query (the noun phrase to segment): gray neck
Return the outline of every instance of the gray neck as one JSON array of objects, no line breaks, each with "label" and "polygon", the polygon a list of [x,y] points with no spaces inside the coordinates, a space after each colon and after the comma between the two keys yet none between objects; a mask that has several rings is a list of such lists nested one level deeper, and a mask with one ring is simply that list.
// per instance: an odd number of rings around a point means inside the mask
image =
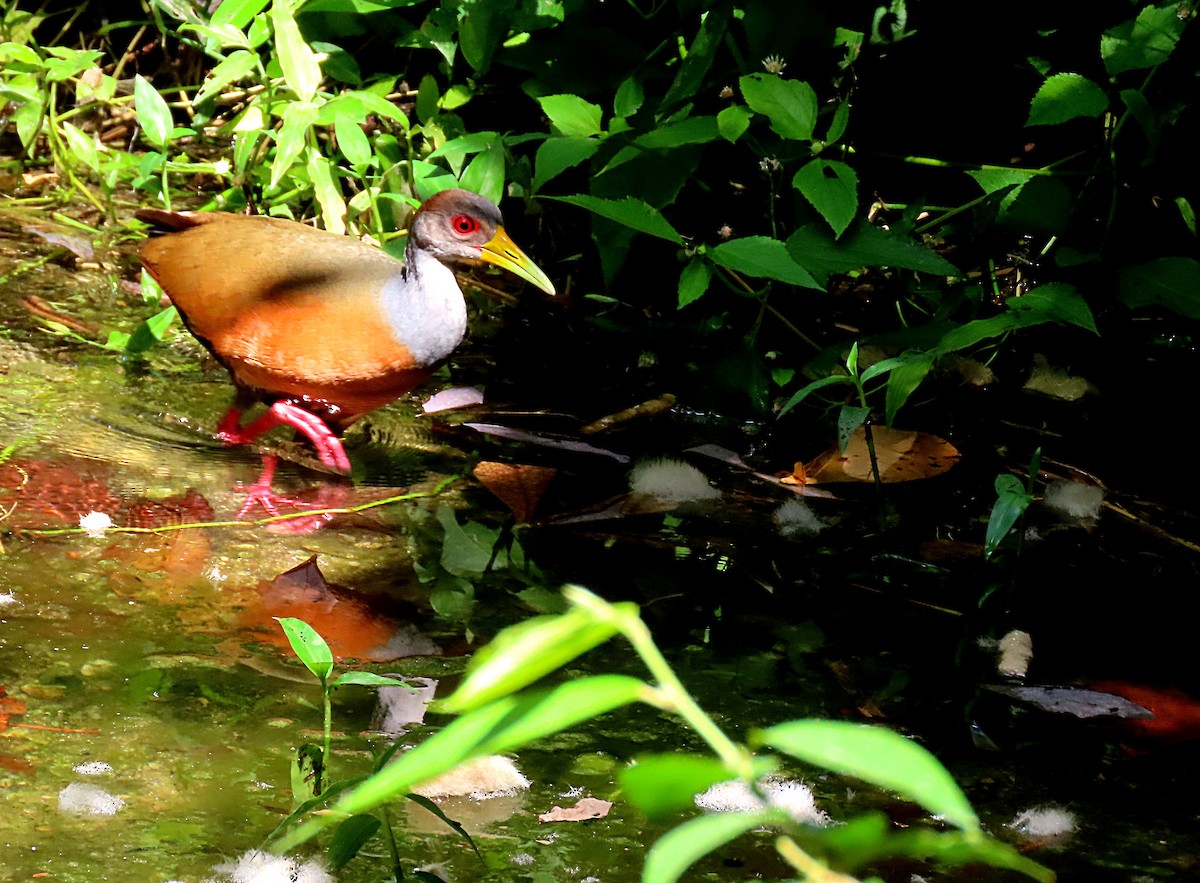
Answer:
[{"label": "gray neck", "polygon": [[429,367],[445,359],[460,343],[466,331],[466,307],[462,292],[451,269],[421,249],[408,248],[406,263],[401,272],[393,276],[383,285],[382,298],[385,313],[394,338],[406,347],[420,366]]}]

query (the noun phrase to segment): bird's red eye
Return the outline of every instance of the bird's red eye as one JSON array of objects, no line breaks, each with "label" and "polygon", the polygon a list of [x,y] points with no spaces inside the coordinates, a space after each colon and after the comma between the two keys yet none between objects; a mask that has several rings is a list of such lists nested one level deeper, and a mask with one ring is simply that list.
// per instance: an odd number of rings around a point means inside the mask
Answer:
[{"label": "bird's red eye", "polygon": [[479,221],[470,216],[463,214],[455,215],[451,220],[451,227],[457,234],[465,236],[473,234],[479,230],[480,226]]}]

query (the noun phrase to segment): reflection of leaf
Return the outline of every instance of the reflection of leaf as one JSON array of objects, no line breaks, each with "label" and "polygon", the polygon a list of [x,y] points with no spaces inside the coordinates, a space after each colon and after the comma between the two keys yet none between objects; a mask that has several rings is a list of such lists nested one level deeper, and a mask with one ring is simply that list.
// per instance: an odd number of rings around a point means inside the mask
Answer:
[{"label": "reflection of leaf", "polygon": [[607,815],[613,804],[601,799],[587,797],[582,799],[574,806],[565,809],[557,806],[552,807],[548,812],[539,814],[538,819],[540,823],[557,822],[584,821],[602,818]]},{"label": "reflection of leaf", "polygon": [[552,468],[484,461],[476,466],[472,474],[511,510],[517,523],[527,523],[532,516],[542,495],[558,470]]},{"label": "reflection of leaf", "polygon": [[[897,430],[886,426],[871,426],[881,482],[892,483],[929,478],[946,472],[958,461],[960,454],[954,446],[939,437],[922,432]],[[865,428],[859,427],[850,436],[843,454],[839,454],[836,445],[807,464],[798,464],[797,475],[804,475],[804,482],[812,484],[859,481],[868,482],[873,480],[870,455],[866,442]]]}]

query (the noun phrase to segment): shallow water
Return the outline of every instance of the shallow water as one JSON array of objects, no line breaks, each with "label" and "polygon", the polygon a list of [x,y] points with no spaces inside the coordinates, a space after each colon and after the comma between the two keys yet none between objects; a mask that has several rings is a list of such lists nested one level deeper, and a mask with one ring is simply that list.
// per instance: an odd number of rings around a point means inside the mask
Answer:
[{"label": "shallow water", "polygon": [[[476,644],[531,611],[517,593],[529,585],[577,581],[616,597],[634,597],[699,702],[736,738],[755,726],[806,716],[875,719],[916,735],[953,769],[993,834],[1019,842],[1007,823],[1032,805],[1066,806],[1081,829],[1062,843],[1026,847],[1066,880],[1190,879],[1200,867],[1200,826],[1188,799],[1198,776],[1191,746],[1130,745],[1127,732],[1014,707],[977,686],[998,679],[977,639],[1016,624],[1037,635],[1035,679],[1045,682],[1159,675],[1184,689],[1200,686],[1184,604],[1197,575],[1193,556],[1108,513],[1090,529],[1043,516],[1015,575],[998,576],[978,556],[934,566],[912,551],[925,539],[979,535],[988,502],[944,482],[894,493],[896,529],[882,531],[869,495],[814,507],[832,526],[820,541],[780,539],[770,526],[778,492],[713,469],[734,505],[665,522],[661,512],[526,530],[520,538],[541,576],[513,568],[471,578],[474,607],[454,580],[423,582],[441,563],[445,513],[494,531],[506,512],[466,475],[483,439],[438,431],[413,402],[400,402],[353,431],[347,442],[356,471],[350,484],[318,474],[303,449],[272,435],[267,445],[285,458],[276,485],[319,505],[356,506],[412,492],[423,496],[335,517],[322,531],[286,534],[255,512],[233,521],[260,468],[258,452],[219,446],[210,434],[231,393],[225,377],[183,333],[141,360],[129,360],[49,330],[18,302],[29,292],[90,323],[131,326],[114,273],[52,264],[22,276],[0,306],[0,429],[3,550],[0,560],[0,687],[25,706],[0,731],[0,878],[69,880],[206,880],[218,865],[260,844],[292,807],[288,768],[297,747],[320,738],[318,688],[285,649],[272,616],[310,619],[343,656],[370,660],[372,669],[436,679],[444,696]],[[450,800],[444,808],[477,836],[484,867],[460,838],[416,806],[397,805],[391,812],[405,868],[442,864],[452,879],[635,881],[644,851],[661,831],[620,801],[615,772],[641,752],[700,746],[672,722],[637,708],[534,746],[516,758],[532,790],[500,801]],[[363,688],[345,688],[334,705],[336,776],[363,773],[391,739],[371,730],[375,701]],[[910,807],[813,770],[797,769],[835,820],[867,808],[883,808],[901,825],[917,821]],[[786,878],[763,835],[749,838],[698,867],[690,879]],[[601,457],[570,460],[554,503],[618,494],[625,466]],[[608,818],[580,824],[538,825],[537,814],[582,795],[615,801]],[[75,782],[96,786],[125,802],[112,816],[65,812],[60,795]],[[941,874],[899,864],[878,869],[884,879],[1016,879],[973,869]],[[377,839],[340,879],[381,880],[388,864]],[[92,510],[148,532],[87,536],[74,528]],[[623,648],[611,646],[588,657],[585,670],[637,672]],[[275,580],[314,555],[331,590]],[[88,776],[75,768],[97,760],[113,771]]]}]

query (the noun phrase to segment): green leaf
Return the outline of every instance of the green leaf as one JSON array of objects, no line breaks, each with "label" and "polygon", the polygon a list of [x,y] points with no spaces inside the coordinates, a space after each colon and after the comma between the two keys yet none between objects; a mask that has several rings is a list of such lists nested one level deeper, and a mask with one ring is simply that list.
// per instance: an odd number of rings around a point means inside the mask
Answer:
[{"label": "green leaf", "polygon": [[373,114],[398,123],[406,132],[409,127],[408,119],[402,110],[382,96],[363,90],[355,90],[341,93],[320,106],[317,118],[319,122],[328,124],[343,116],[361,123],[368,115]]},{"label": "green leaf", "polygon": [[835,236],[841,236],[853,220],[858,206],[857,188],[858,180],[855,171],[843,162],[814,159],[801,168],[793,178],[793,185],[818,211],[834,231]]},{"label": "green leaf", "polygon": [[86,165],[94,172],[100,173],[101,169],[100,147],[95,136],[87,134],[68,121],[63,120],[60,124],[72,156]]},{"label": "green leaf", "polygon": [[823,291],[821,285],[799,264],[793,259],[784,243],[766,236],[751,236],[728,241],[709,249],[707,253],[713,262],[745,275],[772,279],[795,285]]},{"label": "green leaf", "polygon": [[683,238],[657,210],[648,204],[633,197],[627,197],[623,199],[606,199],[581,194],[567,197],[548,197],[589,210],[598,215],[643,233],[661,238],[679,245],[683,245]]},{"label": "green leaf", "polygon": [[175,306],[170,306],[141,323],[124,342],[122,348],[124,352],[131,354],[143,353],[162,340],[168,330],[174,322],[178,314]]},{"label": "green leaf", "polygon": [[984,552],[985,557],[991,557],[1002,541],[1030,505],[1033,499],[1017,477],[1009,474],[1003,474],[996,477],[995,486],[997,497],[987,523]]},{"label": "green leaf", "polygon": [[303,664],[324,684],[333,670],[333,657],[329,646],[313,627],[300,619],[284,617],[276,618],[283,630],[293,651]]},{"label": "green leaf", "polygon": [[844,99],[837,104],[827,133],[824,140],[827,145],[836,143],[844,135],[849,122],[850,102]]},{"label": "green leaf", "polygon": [[931,355],[893,367],[889,374],[885,404],[885,423],[892,425],[899,410],[908,400],[933,367],[934,359]]},{"label": "green leaf", "polygon": [[322,224],[326,230],[340,235],[346,232],[345,222],[346,209],[341,190],[334,177],[334,162],[315,150],[308,150],[307,155],[306,170],[313,187],[314,195],[321,208]]},{"label": "green leaf", "polygon": [[1149,5],[1143,8],[1136,19],[1124,23],[1104,33],[1101,39],[1101,55],[1108,73],[1114,77],[1122,72],[1156,66],[1167,60],[1179,39],[1186,21],[1179,15],[1173,3],[1158,7]]},{"label": "green leaf", "polygon": [[286,82],[302,104],[314,102],[322,77],[320,66],[315,55],[302,36],[286,0],[273,0],[270,15],[278,59]]},{"label": "green leaf", "polygon": [[[511,751],[628,704],[648,698],[651,688],[639,679],[617,675],[601,675],[572,681],[547,690],[499,699],[464,715],[414,748],[400,755],[374,775],[343,795],[334,807],[337,814],[356,814],[369,811],[380,804],[405,794],[421,783],[432,779],[474,757]],[[314,817],[281,839],[276,845],[283,851],[290,851],[336,820],[336,814]]]},{"label": "green leaf", "polygon": [[1065,283],[1052,283],[1032,288],[1019,297],[1010,297],[1005,302],[1009,309],[1020,312],[1029,312],[1037,317],[1077,326],[1099,335],[1092,312],[1084,299],[1072,285]]},{"label": "green leaf", "polygon": [[741,105],[732,105],[723,109],[717,116],[717,123],[720,136],[730,142],[736,142],[748,128],[753,114],[745,107]]},{"label": "green leaf", "polygon": [[145,136],[152,144],[162,150],[167,147],[173,127],[172,115],[168,104],[147,80],[139,74],[135,76],[134,93],[137,118]]},{"label": "green leaf", "polygon": [[257,68],[259,61],[257,54],[246,50],[239,50],[232,53],[213,68],[204,82],[201,89],[194,99],[194,103],[198,105],[217,94],[227,86],[242,79]]},{"label": "green leaf", "polygon": [[571,94],[558,94],[539,97],[538,101],[552,125],[560,135],[586,137],[602,134],[601,126],[602,110],[600,106],[589,102],[579,96]]},{"label": "green leaf", "polygon": [[639,136],[629,145],[618,151],[598,174],[604,174],[632,160],[643,158],[651,151],[665,152],[675,148],[715,141],[720,135],[716,118],[709,116],[697,116],[684,119],[677,122],[659,126]]},{"label": "green leaf", "polygon": [[1108,98],[1102,88],[1082,75],[1070,73],[1060,73],[1047,78],[1032,100],[1026,125],[1054,125],[1079,117],[1098,117],[1103,115],[1108,107]]},{"label": "green leaf", "polygon": [[210,22],[213,26],[228,24],[238,29],[244,29],[253,19],[257,15],[267,7],[269,0],[223,0],[212,13]]},{"label": "green leaf", "polygon": [[403,687],[414,691],[419,689],[396,677],[380,675],[365,671],[346,671],[333,681],[331,688],[353,685],[372,687]]},{"label": "green leaf", "polygon": [[460,525],[453,510],[448,507],[440,507],[436,515],[444,533],[442,553],[440,559],[441,566],[450,573],[460,577],[485,573],[490,564],[493,568],[505,566],[506,560],[502,555],[493,554],[500,533],[476,522],[469,522],[465,525]]},{"label": "green leaf", "polygon": [[986,194],[991,194],[1017,187],[1026,183],[1033,177],[1033,173],[1019,169],[1004,170],[994,169],[984,169],[967,171],[968,176],[974,179],[982,188]]},{"label": "green leaf", "polygon": [[317,116],[317,110],[314,105],[297,101],[288,104],[284,109],[279,130],[275,133],[276,143],[276,151],[271,167],[270,188],[276,187],[285,174],[289,171],[308,145],[308,133]]},{"label": "green leaf", "polygon": [[472,159],[463,172],[459,183],[466,189],[475,192],[495,203],[499,203],[504,192],[506,163],[504,145],[497,139]]},{"label": "green leaf", "polygon": [[850,378],[844,375],[831,375],[811,382],[790,397],[786,403],[779,409],[778,416],[782,416],[813,393],[827,386],[838,384],[848,384],[853,382]]},{"label": "green leaf", "polygon": [[805,82],[783,79],[775,74],[756,73],[741,77],[739,82],[742,93],[749,108],[768,117],[772,129],[782,137],[793,140],[811,140],[817,115],[817,97],[815,91]]},{"label": "green leaf", "polygon": [[585,161],[595,154],[601,144],[598,139],[578,136],[553,136],[548,138],[539,146],[535,158],[535,172],[533,180],[533,188],[535,192],[562,172]]},{"label": "green leaf", "polygon": [[711,264],[698,257],[693,257],[685,267],[680,276],[678,288],[678,300],[677,307],[681,309],[700,298],[708,289],[713,271]]},{"label": "green leaf", "polygon": [[677,104],[692,98],[701,87],[725,36],[732,8],[728,3],[709,8],[702,19],[697,35],[688,49],[674,80],[658,106],[658,112],[662,114]]},{"label": "green leaf", "polygon": [[613,110],[616,117],[622,119],[633,115],[640,109],[644,101],[644,91],[641,81],[632,76],[621,82],[615,93]]},{"label": "green leaf", "polygon": [[381,821],[373,815],[358,814],[347,818],[339,824],[330,842],[326,852],[331,870],[338,871],[357,855],[362,846],[373,837],[382,825]]},{"label": "green leaf", "polygon": [[370,142],[359,123],[350,117],[340,116],[334,121],[334,128],[337,139],[338,149],[351,165],[357,167],[365,167],[373,157],[373,153]]},{"label": "green leaf", "polygon": [[625,768],[618,774],[622,792],[640,811],[654,821],[693,806],[695,795],[718,783],[735,778],[738,773],[716,759],[687,754],[657,754],[638,757],[634,765]]},{"label": "green leaf", "polygon": [[915,742],[885,728],[846,722],[813,719],[793,721],[752,733],[750,742],[755,746],[768,746],[802,760],[844,775],[856,777],[879,787],[894,791],[916,802],[948,823],[966,830],[979,830],[979,821],[968,800],[945,767],[927,750]]},{"label": "green leaf", "polygon": [[653,845],[647,854],[641,877],[642,883],[675,883],[697,861],[740,836],[757,828],[780,822],[782,813],[776,811],[730,812],[702,815],[677,826],[662,837]]},{"label": "green leaf", "polygon": [[485,73],[490,67],[494,54],[508,34],[516,0],[487,0],[487,2],[465,3],[461,7],[466,13],[459,22],[459,47],[468,64],[479,74]]},{"label": "green leaf", "polygon": [[846,448],[853,433],[864,424],[871,411],[869,407],[844,404],[839,411],[837,425],[838,451],[844,454]]},{"label": "green leaf", "polygon": [[1166,257],[1139,264],[1122,270],[1118,277],[1118,291],[1123,302],[1131,308],[1159,305],[1187,318],[1200,318],[1200,262],[1191,257]]},{"label": "green leaf", "polygon": [[[470,710],[492,700],[519,690],[610,639],[618,632],[615,624],[597,618],[587,610],[573,609],[564,614],[536,617],[503,630],[473,657],[461,685],[451,696],[439,703],[440,710],[455,713]],[[636,615],[636,605],[616,605]]]},{"label": "green leaf", "polygon": [[788,252],[820,282],[825,283],[831,274],[849,272],[866,267],[888,267],[913,270],[944,276],[956,276],[960,274],[956,267],[911,237],[882,229],[859,219],[837,240],[824,225],[810,224],[797,230],[787,241]]},{"label": "green leaf", "polygon": [[1026,234],[1036,232],[1057,235],[1067,229],[1074,203],[1072,194],[1060,179],[1042,176],[1036,176],[1003,197],[1000,202],[999,222],[1010,229]]}]

